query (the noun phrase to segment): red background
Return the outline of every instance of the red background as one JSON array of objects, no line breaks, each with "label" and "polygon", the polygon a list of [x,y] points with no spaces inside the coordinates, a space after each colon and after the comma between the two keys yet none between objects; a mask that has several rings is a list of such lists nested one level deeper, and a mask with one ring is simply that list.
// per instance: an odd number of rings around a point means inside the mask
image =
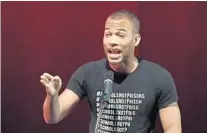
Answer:
[{"label": "red background", "polygon": [[[207,33],[207,2],[1,2],[2,26],[2,102],[2,133],[69,133],[88,133],[89,114],[87,102],[82,102],[80,106],[74,110],[70,116],[60,123],[55,125],[49,125],[45,124],[42,114],[42,106],[45,96],[45,91],[43,86],[39,83],[40,75],[44,72],[48,72],[55,75],[59,75],[63,80],[63,87],[65,87],[71,75],[81,64],[104,57],[102,45],[102,39],[105,19],[110,13],[119,9],[125,9],[130,10],[139,16],[141,23],[141,30],[142,40],[136,54],[146,59],[159,63],[169,70],[175,79],[180,99],[179,103],[181,107],[182,115],[182,119],[183,133],[206,133],[207,103],[206,96],[207,92],[206,88],[207,84],[207,61],[206,57],[207,47],[207,41],[206,37]],[[155,129],[161,131],[159,121]]]}]

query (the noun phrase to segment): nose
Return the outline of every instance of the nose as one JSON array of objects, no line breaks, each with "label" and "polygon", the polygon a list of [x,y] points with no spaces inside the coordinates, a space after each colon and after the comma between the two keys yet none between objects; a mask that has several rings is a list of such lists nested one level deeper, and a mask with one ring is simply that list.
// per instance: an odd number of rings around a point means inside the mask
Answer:
[{"label": "nose", "polygon": [[118,45],[119,44],[113,42],[108,44],[111,45],[109,46],[113,47]]},{"label": "nose", "polygon": [[112,37],[111,39],[110,37],[109,44],[112,48],[113,47],[118,45],[118,43],[116,42],[118,42],[115,37]]}]

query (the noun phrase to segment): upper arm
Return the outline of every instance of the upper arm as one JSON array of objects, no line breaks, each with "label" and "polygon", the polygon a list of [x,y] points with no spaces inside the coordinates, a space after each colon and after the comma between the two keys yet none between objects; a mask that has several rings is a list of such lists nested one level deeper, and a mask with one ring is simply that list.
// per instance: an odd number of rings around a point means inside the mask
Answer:
[{"label": "upper arm", "polygon": [[169,105],[173,103],[178,101],[178,96],[176,86],[173,78],[169,72],[168,71],[164,71],[162,74],[162,75],[159,82],[160,83],[159,87],[159,91],[157,95],[157,105],[158,109],[160,109],[164,108]]},{"label": "upper arm", "polygon": [[68,113],[72,111],[72,110],[79,102],[80,101],[86,96],[86,81],[87,73],[83,66],[81,66],[74,72],[69,81],[66,87],[66,88],[59,97],[60,109],[61,114],[60,119],[60,120],[64,118]]},{"label": "upper arm", "polygon": [[175,103],[170,104],[167,106],[159,110],[160,119],[162,124],[162,126],[164,130],[165,131],[166,131],[172,127],[176,129],[175,130],[179,131],[177,132],[180,133],[181,131],[181,116],[179,107],[177,103],[178,102],[173,102]]},{"label": "upper arm", "polygon": [[[158,106],[161,121],[164,131],[166,131],[170,128],[172,127],[176,129],[174,130],[178,130],[178,133],[180,133],[181,129],[181,116],[179,107],[177,102],[178,100],[178,96],[176,86],[173,78],[169,72],[168,71],[164,71],[164,72],[162,75],[161,82],[160,80],[159,92],[157,96],[157,108]],[[176,131],[175,133],[177,133]]]},{"label": "upper arm", "polygon": [[73,110],[76,105],[80,102],[80,99],[77,94],[76,94],[72,91],[71,90],[66,88],[60,95],[59,98],[60,110],[61,114],[59,120],[59,121],[63,119],[67,114]]}]

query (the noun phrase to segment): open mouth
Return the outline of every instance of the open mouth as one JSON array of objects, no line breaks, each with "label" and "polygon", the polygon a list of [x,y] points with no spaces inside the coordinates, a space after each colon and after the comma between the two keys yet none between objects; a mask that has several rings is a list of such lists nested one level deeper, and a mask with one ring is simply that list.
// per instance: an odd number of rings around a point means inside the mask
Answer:
[{"label": "open mouth", "polygon": [[121,52],[121,51],[117,49],[115,50],[108,50],[109,54],[120,54]]}]

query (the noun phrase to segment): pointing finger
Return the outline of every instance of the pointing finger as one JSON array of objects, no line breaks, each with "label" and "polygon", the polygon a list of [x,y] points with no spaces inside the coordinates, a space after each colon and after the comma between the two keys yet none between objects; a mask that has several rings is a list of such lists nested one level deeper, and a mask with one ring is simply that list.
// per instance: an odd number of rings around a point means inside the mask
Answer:
[{"label": "pointing finger", "polygon": [[49,79],[45,76],[42,75],[40,78],[40,79],[46,81],[44,82],[49,83]]},{"label": "pointing finger", "polygon": [[48,86],[48,83],[43,80],[40,80],[40,81],[42,84],[43,85],[46,87]]},{"label": "pointing finger", "polygon": [[44,73],[44,76],[48,78],[50,80],[54,77],[48,73]]}]

